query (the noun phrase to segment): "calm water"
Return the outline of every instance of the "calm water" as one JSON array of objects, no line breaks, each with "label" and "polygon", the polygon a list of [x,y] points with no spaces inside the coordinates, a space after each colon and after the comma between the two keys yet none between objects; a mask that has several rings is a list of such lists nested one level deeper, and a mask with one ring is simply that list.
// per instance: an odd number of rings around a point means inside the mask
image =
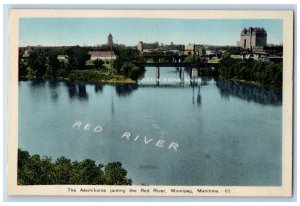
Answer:
[{"label": "calm water", "polygon": [[[276,91],[256,88],[227,81],[204,77],[199,79],[197,86],[191,87],[187,79],[184,83],[163,81],[157,86],[156,82],[150,79],[155,76],[155,68],[148,68],[144,78],[138,86],[130,85],[109,85],[75,84],[63,82],[35,81],[19,81],[19,147],[33,154],[39,154],[43,156],[49,156],[55,159],[61,156],[65,156],[73,160],[93,159],[98,163],[106,164],[115,161],[120,161],[128,172],[128,177],[132,179],[134,184],[161,185],[281,185],[281,94]],[[161,78],[178,78],[180,72],[174,68],[161,68]],[[92,131],[98,125],[102,127],[101,133]],[[83,129],[85,124],[91,124],[90,131]],[[122,136],[125,132],[129,132],[131,136]],[[81,125],[72,127],[79,120]],[[186,78],[189,74],[182,72]]]}]

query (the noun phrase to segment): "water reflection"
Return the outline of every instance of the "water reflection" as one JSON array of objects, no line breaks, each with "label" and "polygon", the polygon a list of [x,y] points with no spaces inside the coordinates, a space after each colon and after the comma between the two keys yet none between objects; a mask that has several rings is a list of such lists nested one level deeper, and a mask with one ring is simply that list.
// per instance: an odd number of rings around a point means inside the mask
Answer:
[{"label": "water reflection", "polygon": [[103,86],[105,85],[101,84],[96,84],[94,87],[94,89],[96,93],[100,92],[100,94],[103,90]]},{"label": "water reflection", "polygon": [[57,88],[58,87],[60,82],[58,81],[49,81],[49,85],[51,97],[51,101],[53,102],[57,102],[59,95],[58,97]]},{"label": "water reflection", "polygon": [[211,82],[211,81],[216,79],[215,78],[210,76],[201,76],[201,84],[202,86],[210,84],[208,83]]},{"label": "water reflection", "polygon": [[79,84],[78,87],[78,95],[79,99],[83,100],[87,100],[88,98],[88,94],[86,90],[86,85],[84,84]]},{"label": "water reflection", "polygon": [[71,99],[77,96],[77,91],[76,84],[71,82],[67,82],[64,84],[66,84],[68,91],[69,96]]},{"label": "water reflection", "polygon": [[88,100],[88,94],[86,90],[86,85],[84,84],[77,84],[69,82],[67,82],[65,83],[68,89],[68,93],[70,98],[73,99],[73,98],[77,98],[82,101],[84,101]]},{"label": "water reflection", "polygon": [[31,87],[34,88],[41,88],[45,86],[46,81],[45,80],[35,79],[37,80],[32,80],[30,84]]},{"label": "water reflection", "polygon": [[138,89],[138,85],[136,84],[119,84],[115,85],[116,92],[119,97],[125,97],[130,96],[132,92]]},{"label": "water reflection", "polygon": [[[196,104],[199,106],[201,106],[201,99],[200,86],[194,87],[196,86],[191,87],[193,88],[192,103],[194,106],[195,102],[195,97],[196,95]],[[197,90],[197,94],[195,95],[195,87]]]},{"label": "water reflection", "polygon": [[[184,84],[186,85],[176,83],[155,85],[156,84],[118,84],[114,85],[116,93],[118,97],[127,97],[129,96],[140,87],[143,88],[179,88],[188,88],[192,89],[192,104],[196,104],[200,106],[202,102],[201,89],[202,86],[210,85],[212,82],[216,82],[216,87],[218,88],[222,98],[228,98],[231,96],[237,97],[249,101],[251,101],[265,105],[282,105],[282,92],[278,90],[256,87],[249,85],[207,76],[202,76],[200,83],[192,85],[193,84]],[[72,99],[77,99],[81,101],[86,101],[90,98],[86,88],[86,84],[80,83],[64,82],[67,88],[69,97]],[[59,97],[58,88],[61,82],[59,81],[31,80],[29,85],[34,89],[39,88],[45,87],[45,85],[48,85],[50,89],[50,95],[51,101],[56,102]],[[105,84],[95,84],[94,89],[95,93],[102,93],[104,88]],[[113,102],[112,107],[113,109]]]},{"label": "water reflection", "polygon": [[253,101],[262,104],[266,105],[267,104],[276,105],[280,106],[282,103],[282,92],[271,89],[256,87],[250,85],[238,83],[231,81],[224,80],[220,79],[216,80],[216,85],[220,92],[222,98],[228,98],[231,96],[240,97],[238,98],[244,99],[248,101]]}]

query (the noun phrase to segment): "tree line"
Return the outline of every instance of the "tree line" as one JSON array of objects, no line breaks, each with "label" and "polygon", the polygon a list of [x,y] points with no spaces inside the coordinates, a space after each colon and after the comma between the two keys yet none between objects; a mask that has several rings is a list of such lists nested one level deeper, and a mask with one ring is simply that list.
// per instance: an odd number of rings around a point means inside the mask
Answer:
[{"label": "tree line", "polygon": [[[78,46],[62,47],[33,47],[26,58],[23,56],[27,48],[19,48],[19,78],[26,77],[30,79],[34,78],[51,79],[55,79],[68,78],[72,71],[79,70],[109,70],[112,76],[114,74],[123,75],[132,79],[136,80],[143,75],[145,70],[141,66],[143,61],[143,57],[137,49],[123,46],[115,46],[108,49],[106,45],[99,47],[82,47]],[[103,60],[98,59],[89,64],[86,63],[90,58],[88,51],[96,51],[103,51],[112,50],[117,56],[116,60],[108,63],[111,67],[107,66]],[[59,60],[57,55],[66,55],[66,60]]]},{"label": "tree line", "polygon": [[276,88],[281,88],[282,86],[283,65],[280,63],[260,61],[249,60],[233,59],[229,57],[227,58],[223,58],[220,62],[219,66],[217,68],[217,72],[222,78],[229,79],[238,79],[256,83],[262,86],[268,86]]},{"label": "tree line", "polygon": [[106,165],[99,164],[97,165],[94,160],[88,159],[81,161],[73,161],[63,156],[57,159],[53,162],[51,158],[47,157],[41,157],[35,154],[31,156],[27,151],[23,151],[20,149],[18,149],[18,177],[17,181],[19,185],[71,185],[69,184],[78,185],[131,185],[132,181],[126,177],[128,172],[121,166],[123,165],[119,162],[113,162]]}]

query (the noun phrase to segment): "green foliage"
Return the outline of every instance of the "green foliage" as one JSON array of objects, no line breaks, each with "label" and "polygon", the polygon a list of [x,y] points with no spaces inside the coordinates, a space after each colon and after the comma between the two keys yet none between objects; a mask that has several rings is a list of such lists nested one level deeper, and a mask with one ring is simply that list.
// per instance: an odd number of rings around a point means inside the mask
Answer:
[{"label": "green foliage", "polygon": [[[55,79],[68,78],[71,80],[78,80],[78,78],[71,72],[81,70],[89,70],[98,69],[105,70],[105,68],[110,69],[111,73],[117,75],[114,77],[110,76],[110,79],[119,79],[122,74],[121,69],[126,62],[130,62],[135,66],[130,73],[130,76],[135,80],[144,73],[145,69],[141,66],[144,60],[141,54],[137,49],[133,48],[120,46],[109,47],[103,46],[99,47],[89,47],[72,46],[68,47],[32,47],[28,58],[22,58],[27,48],[19,48],[19,77],[50,79]],[[88,52],[94,50],[112,50],[117,54],[117,59],[111,62],[110,61],[104,62],[100,60],[91,61]],[[80,79],[93,79],[94,82],[107,81],[107,75],[101,75],[97,74],[98,79],[90,77],[84,77],[80,76]],[[57,60],[58,55],[64,55],[67,60]],[[129,69],[127,75],[122,78],[124,79],[129,78]],[[106,79],[101,79],[102,76]]]},{"label": "green foliage", "polygon": [[77,69],[75,70],[81,69],[85,69],[86,65],[86,61],[90,58],[90,55],[89,55],[87,50],[81,47],[77,46],[73,47],[68,48],[66,52],[69,58],[70,71],[72,69]]},{"label": "green foliage", "polygon": [[20,149],[18,149],[18,185],[67,185],[69,184],[82,185],[131,185],[132,181],[126,177],[127,172],[122,166],[121,162],[116,162],[110,163],[104,167],[102,164],[97,165],[94,160],[87,159],[80,162],[73,162],[65,157],[60,157],[54,162],[52,162],[51,158],[45,157],[42,158],[38,155],[30,155],[27,151],[23,151]]},{"label": "green foliage", "polygon": [[57,58],[57,56],[60,54],[56,52],[58,51],[54,51],[50,50],[48,53],[48,69],[46,70],[49,70],[48,75],[51,79],[57,79],[58,69],[59,71],[60,67],[61,64]]},{"label": "green foliage", "polygon": [[104,61],[100,59],[97,59],[93,62],[96,69],[100,69],[103,68],[104,62]]},{"label": "green foliage", "polygon": [[143,76],[144,72],[145,71],[136,66],[134,66],[132,67],[131,68],[128,73],[128,77],[134,80],[136,80],[142,76]]},{"label": "green foliage", "polygon": [[19,78],[27,75],[28,74],[27,65],[27,64],[24,59],[21,59],[19,62]]},{"label": "green foliage", "polygon": [[40,78],[44,76],[46,71],[47,66],[46,65],[47,61],[47,57],[46,52],[44,49],[40,48],[35,48],[30,54],[28,60],[28,66],[35,71],[37,71],[36,73],[36,77]]},{"label": "green foliage", "polygon": [[282,63],[266,62],[257,61],[251,60],[245,60],[233,59],[229,57],[223,59],[220,64],[218,71],[221,77],[228,79],[239,79],[252,82],[256,82],[260,85],[265,86],[269,86],[278,88],[282,88],[282,67],[283,69]]},{"label": "green foliage", "polygon": [[137,49],[125,47],[116,47],[115,50],[116,56],[117,54],[117,58],[113,63],[113,67],[118,74],[121,74],[134,80],[136,80],[145,73],[145,69],[141,66],[144,61],[144,59],[141,54]]},{"label": "green foliage", "polygon": [[143,75],[144,71],[144,70],[136,66],[132,63],[128,62],[125,62],[122,67],[121,70],[121,74],[125,75],[125,76],[130,78],[134,80],[136,80],[141,76]]},{"label": "green foliage", "polygon": [[132,181],[131,180],[126,178],[127,172],[126,170],[122,168],[122,164],[119,162],[112,162],[114,163],[109,163],[105,168],[105,180],[107,185],[131,185],[132,183]]},{"label": "green foliage", "polygon": [[68,77],[69,80],[75,82],[73,81],[82,82],[98,83],[105,82],[110,82],[114,83],[118,82],[127,83],[134,83],[134,81],[122,75],[114,74],[113,74],[107,69],[103,69],[99,70],[75,70],[70,73]]},{"label": "green foliage", "polygon": [[29,68],[28,67],[28,72],[26,76],[25,77],[29,79],[35,79],[36,77],[37,70],[34,71],[33,69]]}]

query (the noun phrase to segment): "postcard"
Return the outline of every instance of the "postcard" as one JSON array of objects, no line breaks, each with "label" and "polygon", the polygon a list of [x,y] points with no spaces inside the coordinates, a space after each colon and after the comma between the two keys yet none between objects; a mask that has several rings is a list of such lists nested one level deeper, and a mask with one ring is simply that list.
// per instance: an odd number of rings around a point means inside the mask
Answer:
[{"label": "postcard", "polygon": [[8,195],[120,196],[282,196],[287,197],[292,195],[293,44],[293,12],[286,10],[269,11],[255,10],[105,10],[11,9],[9,15],[9,29],[8,110],[9,116],[8,161]]}]

